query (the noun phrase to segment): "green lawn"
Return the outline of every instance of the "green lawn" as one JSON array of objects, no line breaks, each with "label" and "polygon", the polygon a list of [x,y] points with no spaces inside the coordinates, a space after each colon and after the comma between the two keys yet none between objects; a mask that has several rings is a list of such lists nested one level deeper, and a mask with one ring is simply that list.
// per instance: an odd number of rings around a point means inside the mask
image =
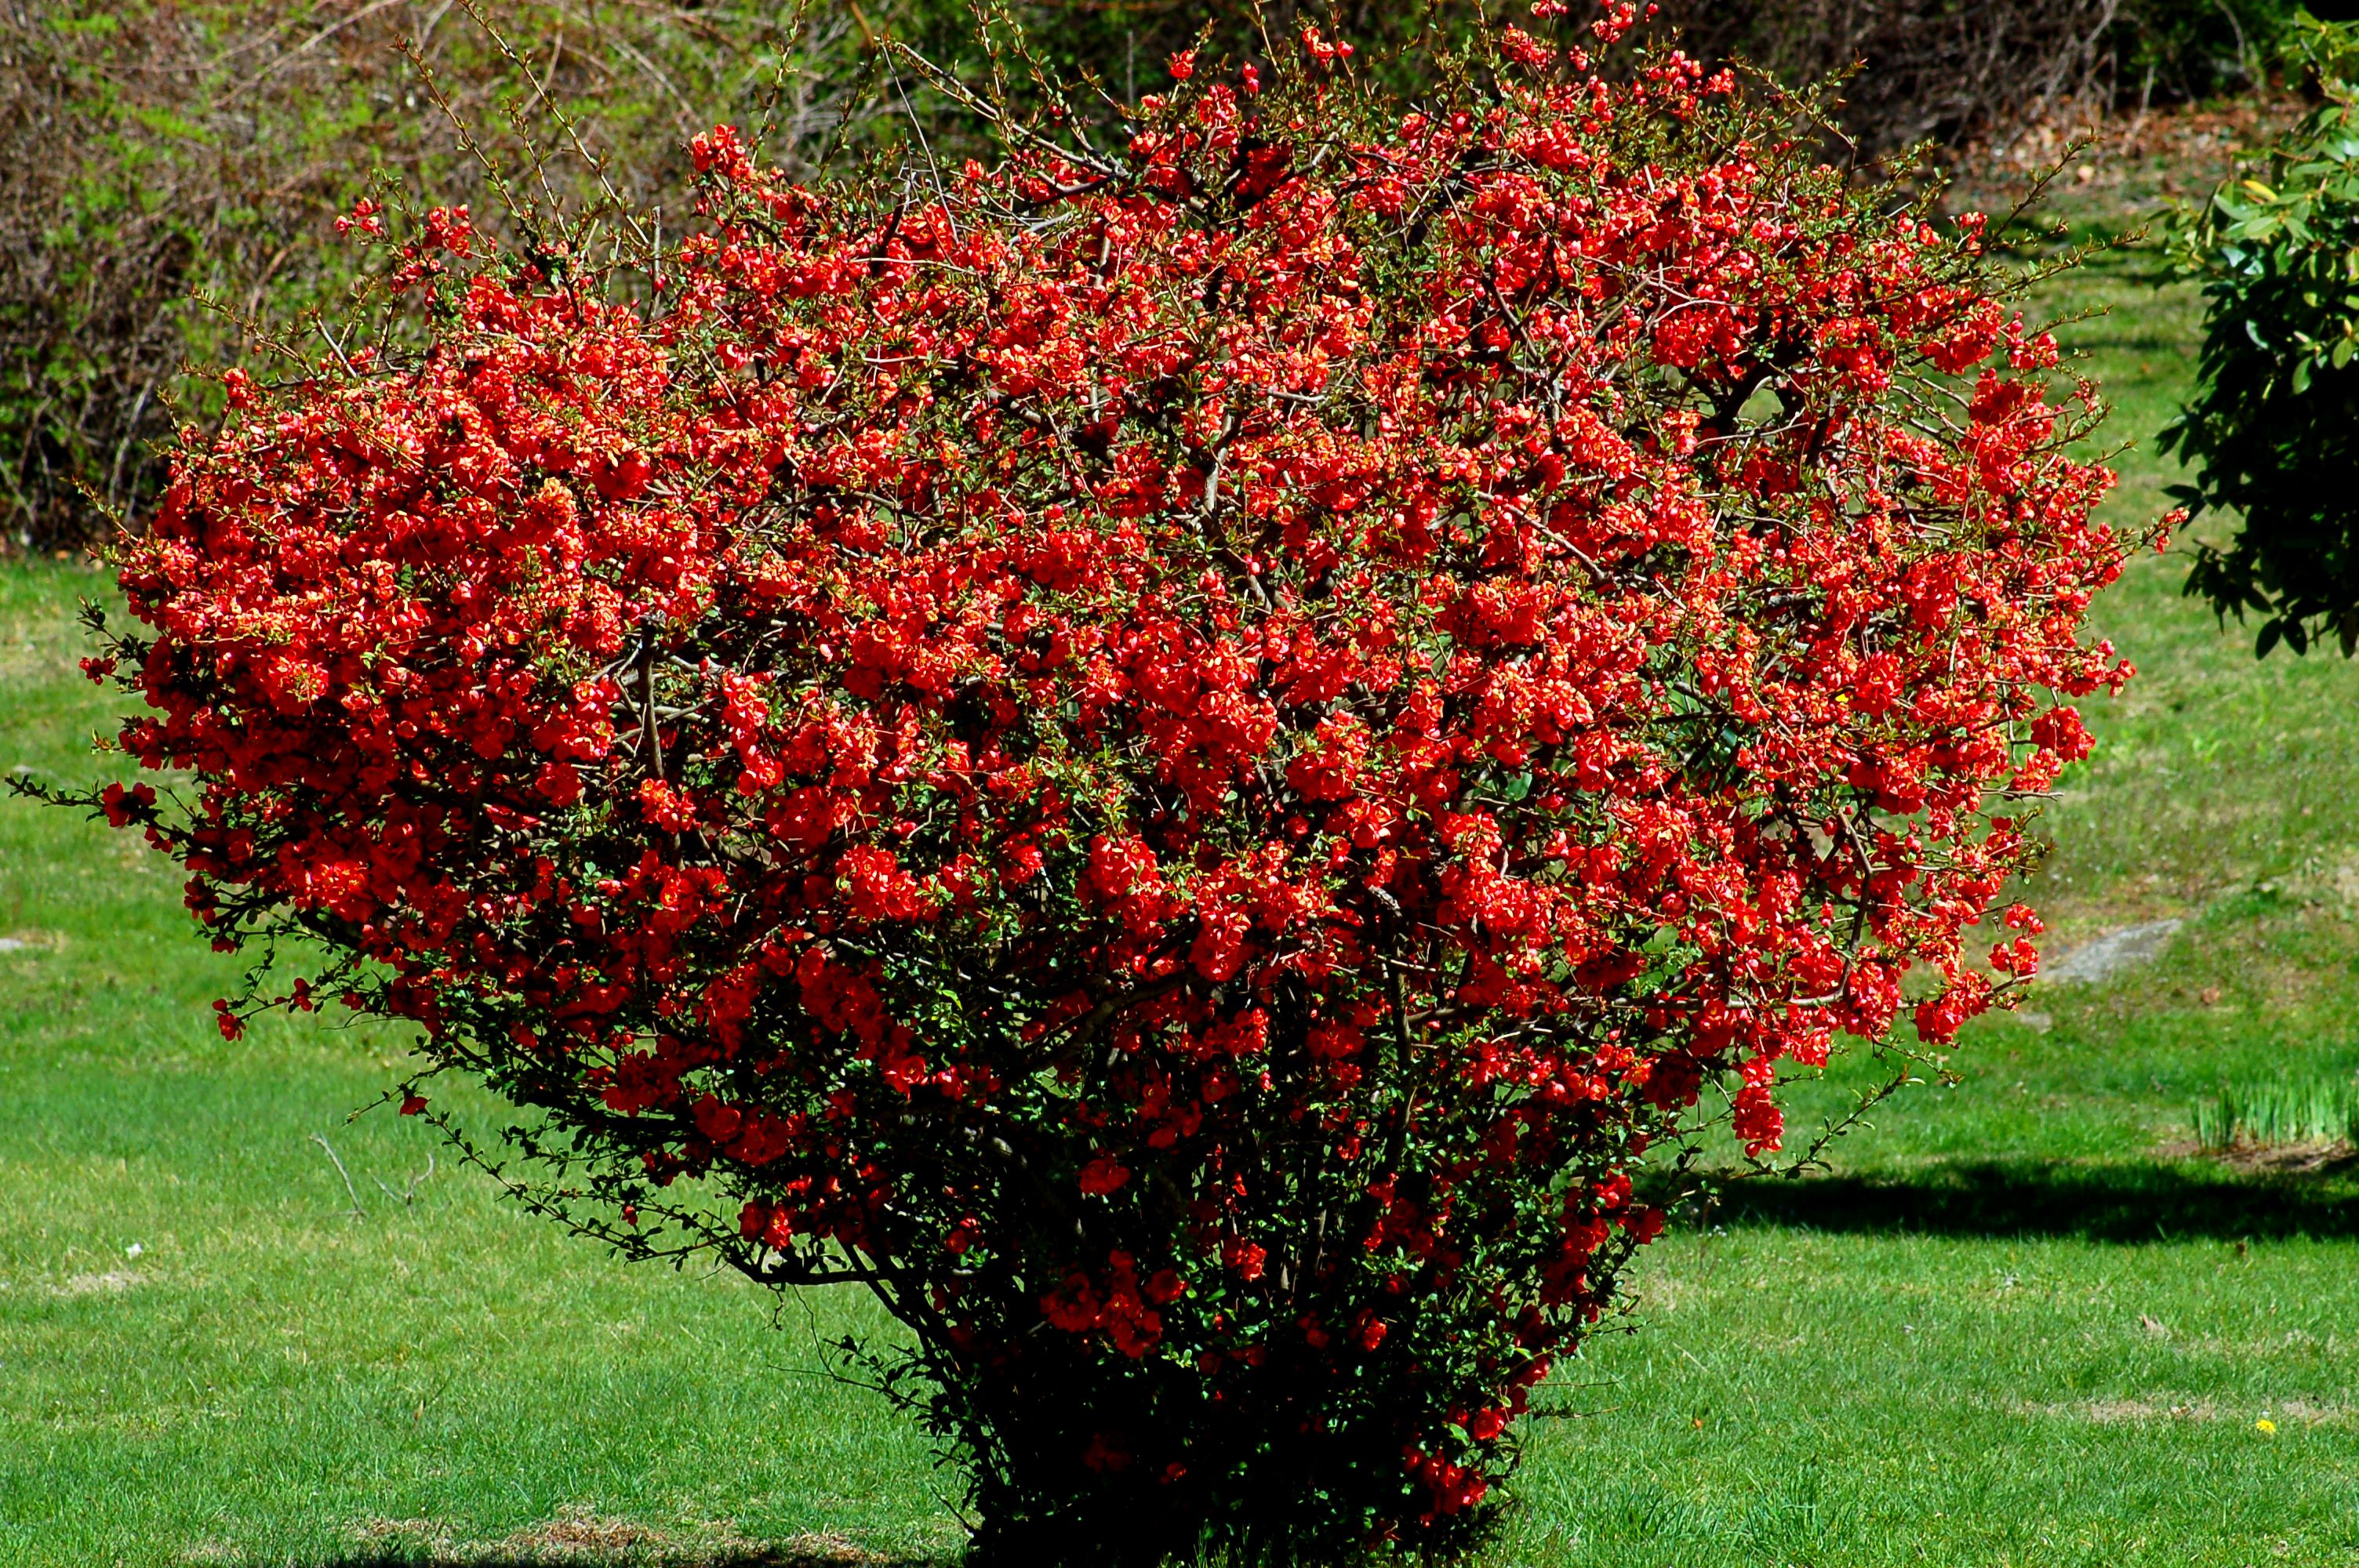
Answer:
[{"label": "green lawn", "polygon": [[[1835,1148],[1831,1176],[1739,1191],[1665,1238],[1642,1260],[1632,1334],[1603,1336],[1547,1390],[1498,1565],[2359,1564],[2359,1182],[2334,1169],[2273,1175],[2184,1156],[2189,1100],[2221,1078],[2359,1068],[2359,669],[2332,659],[2253,661],[2248,641],[2178,596],[2182,561],[2145,558],[2098,608],[2098,622],[2144,672],[2122,699],[2093,705],[2102,747],[2045,822],[2058,847],[2036,886],[2062,945],[2136,920],[2187,921],[2161,963],[2100,988],[2039,993],[2033,1016],[1979,1024],[1954,1060],[1962,1082],[1913,1089]],[[207,1008],[234,977],[190,934],[169,871],[129,840],[13,799],[0,801],[0,935],[25,944],[0,957],[0,1564],[667,1561],[949,1560],[958,1550],[954,1482],[879,1400],[824,1377],[814,1341],[876,1319],[855,1299],[814,1294],[780,1315],[737,1281],[626,1270],[500,1205],[484,1177],[428,1163],[430,1132],[381,1112],[345,1122],[390,1081],[391,1034],[277,1023],[226,1046]],[[70,605],[101,580],[62,566],[0,569],[0,764],[86,780],[105,700],[76,677]],[[2059,302],[2120,307],[2071,330],[2119,401],[2125,519],[2161,510],[2147,438],[2168,415],[2191,359],[2192,300],[2150,289],[2150,251],[2105,258]],[[1869,1063],[1802,1097],[1823,1107]]]}]

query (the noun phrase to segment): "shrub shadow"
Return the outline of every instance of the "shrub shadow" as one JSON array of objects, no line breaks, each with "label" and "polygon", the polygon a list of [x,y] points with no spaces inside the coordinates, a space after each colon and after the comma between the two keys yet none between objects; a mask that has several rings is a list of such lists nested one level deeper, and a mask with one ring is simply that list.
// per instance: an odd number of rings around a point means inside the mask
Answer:
[{"label": "shrub shadow", "polygon": [[546,1552],[497,1550],[487,1552],[405,1552],[396,1550],[351,1553],[304,1564],[304,1568],[954,1568],[960,1558],[891,1558],[777,1549],[729,1549],[708,1554],[601,1552],[560,1546]]},{"label": "shrub shadow", "polygon": [[1903,1233],[1961,1237],[2056,1237],[2123,1243],[2202,1238],[2359,1238],[2359,1187],[2350,1161],[2307,1171],[2243,1173],[2208,1162],[2156,1160],[2099,1163],[2065,1161],[1985,1160],[1944,1162],[1904,1173],[1745,1179],[1728,1183],[1710,1198],[1681,1205],[1674,1217],[1691,1225],[1777,1226],[1836,1233]]},{"label": "shrub shadow", "polygon": [[954,1568],[962,1559],[956,1553],[942,1557],[905,1557],[871,1554],[852,1547],[811,1548],[790,1542],[776,1546],[730,1545],[705,1552],[679,1548],[588,1548],[560,1541],[547,1548],[493,1545],[480,1550],[408,1547],[390,1543],[304,1563],[302,1568]]}]

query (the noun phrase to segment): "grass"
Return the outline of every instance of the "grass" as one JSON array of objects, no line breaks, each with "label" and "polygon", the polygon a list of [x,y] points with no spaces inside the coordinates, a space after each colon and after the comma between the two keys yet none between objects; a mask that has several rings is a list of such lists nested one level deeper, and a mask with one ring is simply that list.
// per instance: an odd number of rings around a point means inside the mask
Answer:
[{"label": "grass", "polygon": [[[2044,822],[2057,847],[2031,891],[2053,917],[2052,949],[2149,917],[2186,921],[2162,962],[2099,987],[2057,988],[1968,1032],[1951,1084],[1914,1089],[1835,1148],[1830,1175],[1741,1188],[1648,1249],[1631,1332],[1603,1335],[1546,1389],[1498,1566],[2359,1564],[2359,1186],[2343,1168],[2288,1171],[2202,1159],[2188,1139],[2187,1108],[2227,1084],[2351,1078],[2359,1066],[2359,669],[2331,658],[2252,660],[2249,640],[2178,596],[2183,561],[2144,558],[2097,607],[2096,622],[2143,670],[2124,697],[2092,705],[2101,747]],[[387,1084],[399,1042],[388,1033],[277,1023],[228,1047],[207,1015],[232,976],[189,935],[167,870],[102,827],[0,802],[0,932],[27,945],[0,954],[0,1558],[9,1564],[631,1561],[753,1563],[858,1551],[911,1563],[953,1558],[961,1530],[920,1438],[870,1395],[823,1377],[814,1339],[877,1324],[859,1300],[815,1292],[776,1317],[759,1293],[728,1280],[628,1271],[495,1203],[484,1181],[441,1166],[398,1201],[429,1154],[425,1130],[382,1114],[344,1121]],[[2119,402],[2125,520],[2158,513],[2163,475],[2146,447],[2181,391],[2195,320],[2184,289],[2154,290],[2151,250],[2106,256],[2054,303],[2117,308],[2070,331]],[[98,580],[61,566],[0,570],[0,764],[87,779],[104,700],[73,676],[70,604]],[[1875,1065],[1860,1060],[1800,1095],[1805,1110],[1831,1108]],[[2088,195],[2082,222],[2136,202],[2137,186]],[[315,1132],[352,1172],[355,1206]]]},{"label": "grass", "polygon": [[2359,1144],[2359,1090],[2349,1081],[2284,1076],[2261,1083],[2225,1086],[2195,1104],[2190,1116],[2198,1148],[2208,1154],[2334,1143]]}]

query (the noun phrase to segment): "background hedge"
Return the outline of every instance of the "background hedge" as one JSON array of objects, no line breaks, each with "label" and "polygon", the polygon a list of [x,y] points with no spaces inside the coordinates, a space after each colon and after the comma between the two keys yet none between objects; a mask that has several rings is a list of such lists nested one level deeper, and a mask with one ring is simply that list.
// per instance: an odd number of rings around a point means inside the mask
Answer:
[{"label": "background hedge", "polygon": [[[626,198],[679,188],[684,137],[717,121],[771,126],[770,157],[792,168],[889,139],[932,111],[923,92],[875,81],[873,40],[893,31],[938,59],[981,62],[962,0],[835,0],[802,15],[731,0],[0,0],[0,537],[20,551],[92,543],[117,519],[136,529],[162,474],[158,449],[178,419],[211,420],[211,385],[184,367],[234,359],[245,342],[236,319],[267,312],[283,323],[336,303],[350,262],[330,241],[332,216],[384,184],[469,203],[490,224],[500,208],[457,127],[468,125],[493,160],[522,165],[521,124],[550,142],[562,110]],[[1843,124],[1868,157],[1927,138],[1953,146],[2082,104],[2147,103],[2213,94],[2256,81],[2291,14],[2286,0],[1673,0],[1657,24],[1711,57],[1747,57],[1791,81],[1864,65],[1843,89]],[[1311,17],[1413,92],[1431,59],[1419,39],[1467,25],[1473,0],[1253,6],[1246,0],[1089,5],[1032,1],[1007,11],[1051,68],[1093,74],[1117,98],[1153,87],[1169,53],[1203,37],[1215,50],[1255,56]],[[560,199],[591,195],[593,178],[578,160],[560,159],[542,171]]]}]

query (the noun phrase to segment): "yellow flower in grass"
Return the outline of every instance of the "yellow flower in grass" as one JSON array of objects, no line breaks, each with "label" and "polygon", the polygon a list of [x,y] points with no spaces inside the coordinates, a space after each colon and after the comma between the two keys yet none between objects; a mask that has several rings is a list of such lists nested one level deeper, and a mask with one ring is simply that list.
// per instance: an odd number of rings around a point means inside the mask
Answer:
[{"label": "yellow flower in grass", "polygon": [[2277,1428],[2276,1423],[2268,1418],[2264,1417],[2256,1421],[2255,1424],[2256,1430],[2266,1435],[2275,1434]]}]

